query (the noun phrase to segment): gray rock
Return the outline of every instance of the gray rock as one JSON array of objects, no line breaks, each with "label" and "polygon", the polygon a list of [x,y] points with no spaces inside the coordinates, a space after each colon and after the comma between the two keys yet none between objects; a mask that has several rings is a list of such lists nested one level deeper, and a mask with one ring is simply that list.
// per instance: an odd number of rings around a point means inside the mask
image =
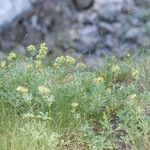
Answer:
[{"label": "gray rock", "polygon": [[103,65],[100,63],[104,63],[103,59],[101,58],[99,61],[98,57],[97,57],[93,55],[94,56],[90,55],[86,57],[85,56],[84,61],[85,63],[87,68],[90,69],[94,67],[95,68],[98,66],[100,66],[100,64]]},{"label": "gray rock", "polygon": [[86,24],[95,24],[97,22],[98,18],[98,16],[96,12],[87,11],[85,14],[83,11],[77,14],[77,18],[79,22],[79,23]]},{"label": "gray rock", "polygon": [[144,23],[150,20],[150,10],[148,9],[143,8],[139,8],[135,11],[135,15],[134,16],[138,18],[140,22],[144,22]]},{"label": "gray rock", "polygon": [[121,45],[117,48],[119,49],[116,49],[115,53],[118,57],[122,57],[126,55],[128,52],[132,52],[138,50],[139,46],[135,43],[126,42],[126,43],[119,44]]},{"label": "gray rock", "polygon": [[100,6],[102,7],[96,8],[96,12],[97,11],[99,15],[99,19],[110,22],[112,22],[116,20],[118,15],[119,15],[121,11],[122,5],[121,6],[122,3],[117,4],[115,3],[108,3],[110,2],[106,3],[102,5]]},{"label": "gray rock", "polygon": [[31,8],[31,1],[29,0],[0,0],[0,9],[1,7],[0,12],[0,26],[2,26],[7,23],[9,23],[16,17],[26,10],[29,10],[27,9]]},{"label": "gray rock", "polygon": [[73,0],[76,6],[79,10],[83,10],[88,8],[92,6],[94,2],[94,0]]},{"label": "gray rock", "polygon": [[135,42],[141,37],[142,37],[145,31],[143,28],[134,27],[130,29],[129,29],[125,35],[125,39],[128,40],[132,41],[130,42]]},{"label": "gray rock", "polygon": [[107,56],[112,56],[112,51],[108,48],[99,48],[101,49],[97,49],[96,52],[96,56],[104,57]]},{"label": "gray rock", "polygon": [[82,29],[79,31],[81,41],[85,43],[91,43],[92,41],[93,44],[97,42],[99,40],[99,36],[97,27],[92,25],[93,26],[89,25],[87,26],[86,26]]},{"label": "gray rock", "polygon": [[73,47],[77,52],[85,54],[84,53],[90,52],[93,53],[96,49],[97,48],[93,45],[95,44],[89,43],[85,43],[81,41],[77,42],[76,42]]},{"label": "gray rock", "polygon": [[145,26],[146,32],[148,34],[150,34],[150,21],[148,21]]},{"label": "gray rock", "polygon": [[87,25],[89,26],[85,26],[85,27],[80,29],[79,32],[80,39],[75,42],[75,46],[74,48],[78,51],[82,51],[80,52],[86,51],[84,52],[89,51],[94,51],[96,48],[96,46],[100,38],[100,36],[99,36],[97,27],[93,25]]},{"label": "gray rock", "polygon": [[113,32],[112,30],[113,35],[117,36],[118,38],[120,34],[121,34],[123,26],[120,22],[116,22],[112,24]]},{"label": "gray rock", "polygon": [[12,41],[12,37],[6,37],[3,39],[4,38],[0,38],[0,46],[3,51],[5,51],[5,52],[10,50],[10,48],[14,48],[15,47],[15,43],[13,39]]},{"label": "gray rock", "polygon": [[106,46],[107,47],[111,49],[113,49],[118,45],[118,41],[116,37],[114,37],[111,35],[107,35],[105,38],[104,42]]},{"label": "gray rock", "polygon": [[113,28],[111,24],[104,22],[100,22],[100,24],[98,26],[100,34],[103,35],[113,32]]},{"label": "gray rock", "polygon": [[139,20],[137,18],[131,17],[129,21],[129,23],[133,26],[140,26],[141,24]]},{"label": "gray rock", "polygon": [[134,14],[135,8],[134,0],[125,0],[124,2],[123,0],[122,11],[122,12],[128,15],[132,14],[133,12]]},{"label": "gray rock", "polygon": [[0,52],[0,60],[2,60],[2,59],[6,58],[7,54],[1,51]]},{"label": "gray rock", "polygon": [[150,4],[150,1],[148,0],[134,0],[136,5],[145,5]]},{"label": "gray rock", "polygon": [[141,47],[148,48],[150,48],[150,37],[148,36],[142,36],[144,37],[140,37],[138,40],[138,44],[139,43]]},{"label": "gray rock", "polygon": [[138,45],[135,43],[125,42],[127,43],[124,43],[120,44],[120,53],[122,53],[122,51],[130,50],[128,51],[134,51],[138,49]]},{"label": "gray rock", "polygon": [[24,46],[20,45],[18,45],[15,50],[16,52],[21,54],[24,55],[27,53],[26,48]]},{"label": "gray rock", "polygon": [[29,28],[28,31],[30,33],[29,37],[28,35],[27,38],[23,38],[25,39],[21,42],[25,45],[28,45],[33,44],[38,45],[41,41],[41,35],[42,37],[41,31],[35,28]]}]

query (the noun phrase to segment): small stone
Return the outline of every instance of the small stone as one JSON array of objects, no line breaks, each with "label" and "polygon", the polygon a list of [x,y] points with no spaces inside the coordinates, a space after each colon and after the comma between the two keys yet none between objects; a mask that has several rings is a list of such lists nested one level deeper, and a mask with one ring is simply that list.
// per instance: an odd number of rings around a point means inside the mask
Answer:
[{"label": "small stone", "polygon": [[113,28],[111,24],[110,26],[110,24],[105,22],[101,22],[98,27],[99,29],[100,34],[103,35],[107,34],[108,33],[113,32]]},{"label": "small stone", "polygon": [[111,35],[107,35],[105,38],[104,44],[105,42],[106,47],[111,48],[113,48],[117,46],[118,44],[117,38],[116,38]]},{"label": "small stone", "polygon": [[134,51],[138,49],[139,48],[137,44],[138,43],[133,43],[128,42],[124,43],[120,43],[119,49],[115,52],[119,55],[117,56],[122,56],[125,55],[128,51],[132,52],[130,51]]},{"label": "small stone", "polygon": [[33,44],[36,45],[40,43],[41,41],[41,33],[42,35],[41,30],[39,30],[35,28],[31,28],[33,27],[29,28],[28,28],[27,32],[28,30],[28,35],[23,41],[24,44],[27,45]]},{"label": "small stone", "polygon": [[96,50],[96,46],[95,48],[94,44],[90,43],[76,42],[74,46],[74,48],[77,52],[81,53],[94,52]]},{"label": "small stone", "polygon": [[26,48],[24,46],[20,45],[18,45],[15,49],[16,52],[21,54],[24,55],[26,54]]},{"label": "small stone", "polygon": [[77,9],[82,10],[89,8],[93,5],[94,1],[95,0],[73,0],[75,4],[75,7],[76,5]]},{"label": "small stone", "polygon": [[0,52],[0,58],[1,60],[5,58],[6,58],[7,54],[1,51]]},{"label": "small stone", "polygon": [[82,52],[93,51],[96,49],[96,46],[100,38],[100,36],[99,36],[97,27],[93,25],[87,25],[89,26],[85,26],[85,27],[80,29],[79,32],[79,34],[80,38],[75,42],[75,46],[74,48],[78,51]]},{"label": "small stone", "polygon": [[123,3],[122,8],[122,12],[128,15],[132,14],[133,13],[135,8],[134,3],[134,1],[132,0],[125,0]]},{"label": "small stone", "polygon": [[150,48],[150,37],[148,36],[144,36],[140,38],[139,37],[138,42],[140,45],[141,46],[145,48]]},{"label": "small stone", "polygon": [[139,37],[141,37],[143,35],[144,31],[142,28],[138,28],[137,26],[136,28],[132,27],[134,28],[129,29],[125,35],[125,39],[133,41],[137,41]]},{"label": "small stone", "polygon": [[118,4],[118,5],[114,3],[108,3],[107,5],[107,3],[103,5],[102,4],[100,8],[97,8],[97,9],[99,16],[100,19],[106,21],[110,22],[114,22],[117,18],[118,14],[120,14],[122,6],[123,5]]},{"label": "small stone", "polygon": [[111,50],[107,48],[99,48],[101,49],[97,49],[96,52],[96,56],[104,57],[107,56],[112,56]]},{"label": "small stone", "polygon": [[92,23],[97,22],[98,18],[98,16],[96,12],[92,12],[91,14],[91,11],[86,13],[82,12],[81,12],[77,14],[77,18],[79,22],[79,23],[88,24],[94,24]]}]

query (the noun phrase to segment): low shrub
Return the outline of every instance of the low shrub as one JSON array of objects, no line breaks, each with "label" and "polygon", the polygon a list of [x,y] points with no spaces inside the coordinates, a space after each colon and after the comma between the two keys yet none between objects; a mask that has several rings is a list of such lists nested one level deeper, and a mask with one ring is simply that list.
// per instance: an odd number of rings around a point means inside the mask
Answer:
[{"label": "low shrub", "polygon": [[4,150],[8,149],[13,150],[25,150],[29,149],[36,150],[65,149],[72,150],[85,150],[126,149],[148,150],[150,146],[150,119],[148,115],[150,95],[150,88],[148,83],[150,83],[149,61],[149,56],[145,56],[141,59],[136,59],[128,54],[124,61],[117,59],[110,59],[103,67],[90,70],[86,69],[86,65],[81,62],[77,63],[73,57],[69,56],[63,56],[57,57],[52,65],[45,59],[48,52],[48,49],[43,42],[40,46],[39,50],[32,45],[26,48],[30,55],[31,56],[21,59],[14,52],[10,53],[6,59],[1,61],[0,76],[0,149]]}]

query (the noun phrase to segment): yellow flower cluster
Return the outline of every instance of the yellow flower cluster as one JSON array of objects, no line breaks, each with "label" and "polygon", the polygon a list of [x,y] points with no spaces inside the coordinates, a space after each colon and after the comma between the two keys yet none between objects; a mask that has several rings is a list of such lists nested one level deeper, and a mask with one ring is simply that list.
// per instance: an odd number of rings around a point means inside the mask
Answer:
[{"label": "yellow flower cluster", "polygon": [[46,56],[48,52],[48,46],[47,48],[46,43],[41,43],[40,46],[37,56],[36,53],[37,50],[34,45],[29,45],[27,48],[27,50],[33,57],[35,54],[36,58],[37,59],[33,59],[33,64],[29,64],[25,66],[29,69],[35,68],[34,67],[39,70],[41,70],[44,66],[44,61],[43,61]]},{"label": "yellow flower cluster", "polygon": [[37,60],[33,63],[35,63],[35,68],[38,69],[42,69],[43,67],[43,62],[41,60]]},{"label": "yellow flower cluster", "polygon": [[135,100],[137,97],[137,95],[135,94],[133,94],[129,96],[130,101],[131,100]]},{"label": "yellow flower cluster", "polygon": [[46,43],[41,43],[40,46],[39,52],[37,56],[36,57],[37,59],[42,60],[46,57],[48,50],[48,46],[47,48]]},{"label": "yellow flower cluster", "polygon": [[111,88],[107,88],[105,92],[107,93],[105,94],[111,94],[112,92]]},{"label": "yellow flower cluster", "polygon": [[43,86],[39,86],[38,89],[39,93],[44,94],[48,94],[49,93],[49,89],[47,87]]},{"label": "yellow flower cluster", "polygon": [[75,102],[71,104],[72,108],[72,111],[75,112],[77,107],[79,106],[79,103]]},{"label": "yellow flower cluster", "polygon": [[75,102],[70,105],[74,108],[77,108],[79,105],[79,103]]},{"label": "yellow flower cluster", "polygon": [[12,52],[8,55],[7,60],[10,61],[11,61],[17,58],[17,57],[16,53]]},{"label": "yellow flower cluster", "polygon": [[1,68],[5,68],[7,64],[6,61],[2,61],[0,64]]},{"label": "yellow flower cluster", "polygon": [[59,56],[61,57],[57,57],[55,60],[55,63],[59,64],[63,64],[65,61],[66,60],[64,56]]},{"label": "yellow flower cluster", "polygon": [[56,58],[54,64],[55,67],[58,68],[64,65],[71,66],[75,64],[75,59],[72,57],[68,55],[65,57],[66,56],[61,56]]},{"label": "yellow flower cluster", "polygon": [[82,63],[78,63],[77,66],[78,69],[80,70],[84,70],[86,67],[86,65]]},{"label": "yellow flower cluster", "polygon": [[33,65],[32,64],[28,64],[26,65],[27,69],[32,69],[33,67]]},{"label": "yellow flower cluster", "polygon": [[[46,87],[44,86],[39,86],[38,89],[39,93],[42,94],[48,94],[50,90]],[[28,89],[27,88],[22,86],[18,86],[16,89],[16,91],[23,93],[27,93],[28,91]]]},{"label": "yellow flower cluster", "polygon": [[13,52],[12,52],[10,53],[9,53],[6,61],[4,60],[0,62],[0,67],[3,68],[7,67],[9,65],[9,61],[10,62],[15,59],[17,58],[17,54]]},{"label": "yellow flower cluster", "polygon": [[136,78],[140,76],[140,72],[138,70],[134,69],[131,74],[132,76],[132,77]]},{"label": "yellow flower cluster", "polygon": [[35,46],[34,45],[30,45],[27,47],[27,51],[32,55],[34,55],[36,50]]},{"label": "yellow flower cluster", "polygon": [[112,72],[116,72],[120,70],[120,67],[117,65],[113,64],[111,70]]},{"label": "yellow flower cluster", "polygon": [[22,86],[18,86],[16,90],[19,92],[23,93],[27,93],[28,91],[28,89]]},{"label": "yellow flower cluster", "polygon": [[68,55],[66,57],[66,63],[71,65],[75,64],[75,59],[72,57]]},{"label": "yellow flower cluster", "polygon": [[102,77],[97,77],[99,78],[94,78],[93,81],[94,85],[95,84],[103,83],[104,82],[104,78]]}]

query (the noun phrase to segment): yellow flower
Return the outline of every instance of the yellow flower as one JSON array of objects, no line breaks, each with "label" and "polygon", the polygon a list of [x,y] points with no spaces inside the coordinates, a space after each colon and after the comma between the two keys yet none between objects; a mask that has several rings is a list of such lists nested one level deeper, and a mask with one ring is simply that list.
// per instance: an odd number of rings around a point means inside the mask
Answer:
[{"label": "yellow flower", "polygon": [[59,64],[55,62],[54,65],[55,68],[59,69],[60,68],[60,64]]},{"label": "yellow flower", "polygon": [[28,91],[28,89],[22,86],[18,86],[16,90],[19,92],[23,93],[27,93]]},{"label": "yellow flower", "polygon": [[128,53],[127,56],[128,57],[132,56]]},{"label": "yellow flower", "polygon": [[47,48],[46,43],[41,43],[40,46],[39,54],[42,55],[46,56],[44,55],[46,55],[48,51],[48,46]]},{"label": "yellow flower", "polygon": [[135,100],[137,97],[137,95],[135,94],[133,94],[129,96],[130,101],[131,100]]},{"label": "yellow flower", "polygon": [[83,70],[86,68],[86,65],[82,63],[78,63],[77,66],[78,69]]},{"label": "yellow flower", "polygon": [[5,68],[6,66],[6,61],[2,61],[0,65],[2,67],[0,68]]},{"label": "yellow flower", "polygon": [[7,59],[8,61],[12,61],[12,60],[17,58],[17,57],[16,53],[12,52],[8,55]]},{"label": "yellow flower", "polygon": [[48,48],[45,43],[41,43],[40,46],[39,52],[37,56],[36,55],[36,59],[41,60],[42,60],[46,57],[48,50]]},{"label": "yellow flower", "polygon": [[66,57],[66,63],[70,65],[76,64],[75,63],[75,59],[72,57],[68,55]]},{"label": "yellow flower", "polygon": [[39,86],[38,89],[38,91],[42,94],[48,94],[49,93],[49,89],[47,87],[43,86]]},{"label": "yellow flower", "polygon": [[79,103],[75,102],[70,105],[74,108],[77,108],[79,105]]},{"label": "yellow flower", "polygon": [[120,67],[118,65],[114,65],[113,63],[111,70],[113,71],[111,72],[116,72],[120,70]]},{"label": "yellow flower", "polygon": [[35,62],[35,66],[38,70],[39,69],[43,68],[43,64],[42,61],[38,60],[36,61]]},{"label": "yellow flower", "polygon": [[68,65],[68,66],[76,64],[75,63],[75,59],[72,57],[67,55],[65,58],[65,56],[61,56],[56,58],[54,64],[54,66],[58,68],[59,67],[63,65]]},{"label": "yellow flower", "polygon": [[31,64],[27,64],[26,68],[27,66],[27,69],[32,69],[33,67],[33,65]]},{"label": "yellow flower", "polygon": [[58,57],[55,59],[55,63],[59,64],[63,64],[65,61],[65,57],[63,56],[59,56],[61,57]]},{"label": "yellow flower", "polygon": [[99,78],[94,78],[93,81],[93,83],[98,84],[104,82],[104,78],[102,77],[97,77]]},{"label": "yellow flower", "polygon": [[112,92],[111,88],[107,88],[106,90],[106,94],[111,94]]},{"label": "yellow flower", "polygon": [[133,75],[131,76],[136,78],[140,76],[140,72],[139,71],[134,69],[131,74]]},{"label": "yellow flower", "polygon": [[27,51],[33,55],[35,54],[36,49],[34,45],[30,45],[27,47]]},{"label": "yellow flower", "polygon": [[45,56],[44,54],[38,54],[36,57],[37,59],[42,60],[46,57]]}]

